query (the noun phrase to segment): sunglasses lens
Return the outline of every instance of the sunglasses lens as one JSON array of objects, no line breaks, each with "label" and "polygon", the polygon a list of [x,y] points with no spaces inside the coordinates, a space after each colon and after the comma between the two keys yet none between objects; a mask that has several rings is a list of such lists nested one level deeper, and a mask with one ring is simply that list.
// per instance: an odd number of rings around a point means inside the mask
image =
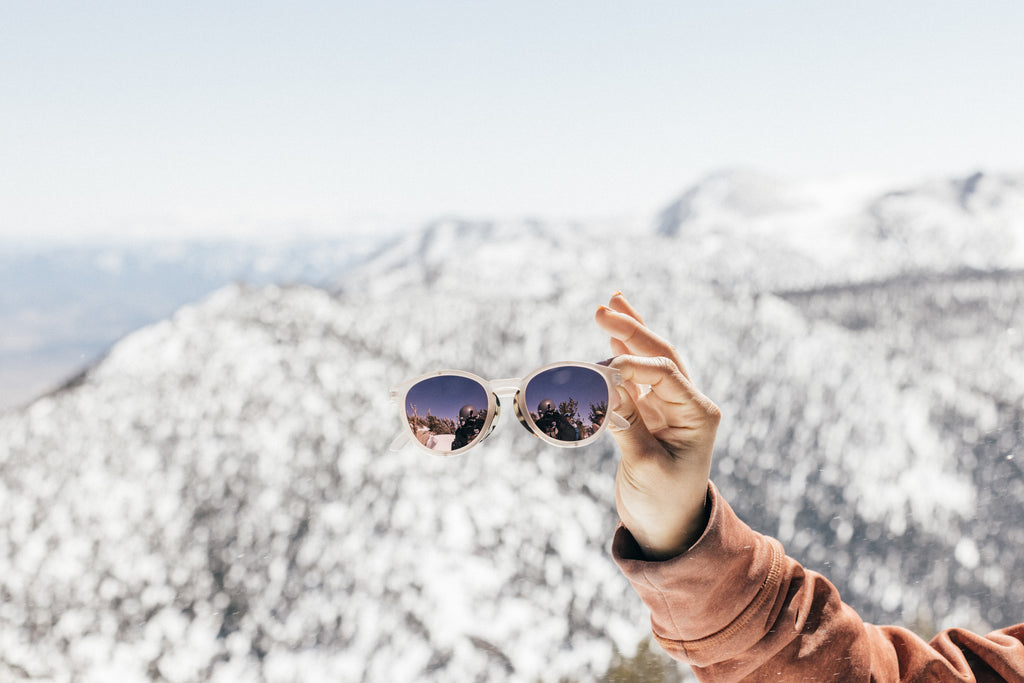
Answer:
[{"label": "sunglasses lens", "polygon": [[547,435],[559,441],[578,441],[588,438],[598,432],[607,414],[609,395],[606,380],[601,374],[588,368],[572,366],[562,366],[541,372],[530,380],[525,390],[525,398],[531,417],[538,428]]},{"label": "sunglasses lens", "polygon": [[443,453],[454,452],[472,445],[484,436],[482,429],[487,417],[488,399],[485,388],[475,380],[455,375],[442,375],[417,382],[406,394],[406,412],[409,423],[417,439],[429,449]]}]

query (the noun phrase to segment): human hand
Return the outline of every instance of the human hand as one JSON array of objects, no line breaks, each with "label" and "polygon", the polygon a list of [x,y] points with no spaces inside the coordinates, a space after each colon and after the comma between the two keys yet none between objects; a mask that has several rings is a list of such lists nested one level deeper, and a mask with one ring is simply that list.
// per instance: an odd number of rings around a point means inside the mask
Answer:
[{"label": "human hand", "polygon": [[[621,372],[624,384],[618,388],[620,403],[614,410],[629,421],[630,427],[624,430],[610,429],[622,453],[616,476],[616,505],[621,520],[637,541],[648,560],[667,559],[687,550],[700,536],[707,524],[707,489],[714,441],[720,418],[719,408],[694,386],[675,348],[668,342],[650,330],[621,293],[615,293],[607,306],[600,307],[595,316],[597,324],[611,336],[612,351],[616,356],[610,365]],[[643,392],[640,385],[650,385],[650,391]]]}]

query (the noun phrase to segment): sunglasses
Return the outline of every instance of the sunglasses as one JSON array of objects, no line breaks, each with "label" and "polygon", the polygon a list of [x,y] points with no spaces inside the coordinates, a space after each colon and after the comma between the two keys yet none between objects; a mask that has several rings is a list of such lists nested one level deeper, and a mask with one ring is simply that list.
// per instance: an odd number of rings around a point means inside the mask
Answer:
[{"label": "sunglasses", "polygon": [[459,454],[480,443],[496,426],[502,398],[511,399],[518,420],[527,430],[552,446],[577,447],[590,444],[598,438],[609,422],[619,429],[629,428],[629,422],[609,408],[616,386],[622,382],[620,371],[607,367],[606,362],[597,364],[581,362],[560,362],[541,367],[525,377],[487,381],[471,373],[460,371],[441,371],[421,376],[397,385],[390,390],[391,401],[399,406],[404,429],[391,445],[391,451],[399,450],[410,440],[418,447],[438,455]]}]

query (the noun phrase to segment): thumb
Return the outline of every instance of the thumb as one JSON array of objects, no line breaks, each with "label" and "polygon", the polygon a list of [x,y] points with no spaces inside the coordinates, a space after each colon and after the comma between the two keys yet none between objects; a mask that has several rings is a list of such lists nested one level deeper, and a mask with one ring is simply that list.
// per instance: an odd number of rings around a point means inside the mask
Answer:
[{"label": "thumb", "polygon": [[625,429],[620,429],[613,426],[609,428],[619,447],[624,458],[630,459],[638,457],[642,454],[648,452],[661,445],[656,438],[649,432],[631,395],[623,386],[619,385],[616,389],[618,396],[618,403],[614,408],[615,412],[622,417],[629,423],[629,427]]}]

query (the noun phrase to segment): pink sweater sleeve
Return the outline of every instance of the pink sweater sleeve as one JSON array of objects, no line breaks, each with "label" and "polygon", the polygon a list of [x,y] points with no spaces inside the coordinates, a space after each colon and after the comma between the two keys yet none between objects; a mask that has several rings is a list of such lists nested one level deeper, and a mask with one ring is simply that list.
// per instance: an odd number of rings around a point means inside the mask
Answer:
[{"label": "pink sweater sleeve", "polygon": [[707,530],[687,552],[663,562],[645,562],[633,537],[621,524],[613,541],[613,557],[651,611],[653,635],[671,656],[689,664],[700,679],[707,681],[769,680],[776,681],[1024,681],[1024,624],[997,631],[984,637],[958,629],[945,630],[928,643],[906,629],[865,624],[854,610],[841,601],[838,591],[828,580],[787,556],[778,540],[756,533],[740,520],[712,484],[709,489],[711,512]]}]

